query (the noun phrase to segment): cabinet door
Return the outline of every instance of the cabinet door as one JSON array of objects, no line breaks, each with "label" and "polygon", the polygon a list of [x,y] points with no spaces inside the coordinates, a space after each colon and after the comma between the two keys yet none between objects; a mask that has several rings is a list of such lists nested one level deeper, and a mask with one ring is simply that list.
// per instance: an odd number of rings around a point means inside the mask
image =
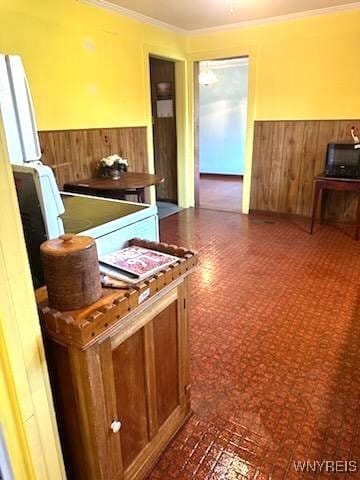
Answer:
[{"label": "cabinet door", "polygon": [[187,355],[187,343],[183,335],[187,335],[185,307],[183,296],[183,285],[170,292],[146,309],[137,317],[132,320],[131,336],[127,336],[126,330],[115,335],[112,339],[112,355],[117,411],[122,425],[120,437],[124,475],[124,479],[142,478],[149,467],[154,462],[182,422],[189,410],[185,405],[186,401],[184,380],[188,377],[184,374]]},{"label": "cabinet door", "polygon": [[113,350],[113,363],[116,397],[117,406],[119,418],[122,424],[121,433],[121,446],[123,461],[123,466],[125,471],[150,440],[149,433],[149,426],[147,402],[146,381],[146,363],[144,347],[144,332],[143,327],[127,339]]},{"label": "cabinet door", "polygon": [[158,428],[162,425],[179,404],[179,360],[178,337],[178,326],[177,301],[172,303],[154,318],[153,323],[154,356],[155,360],[156,395],[157,401],[156,410],[158,422]]}]

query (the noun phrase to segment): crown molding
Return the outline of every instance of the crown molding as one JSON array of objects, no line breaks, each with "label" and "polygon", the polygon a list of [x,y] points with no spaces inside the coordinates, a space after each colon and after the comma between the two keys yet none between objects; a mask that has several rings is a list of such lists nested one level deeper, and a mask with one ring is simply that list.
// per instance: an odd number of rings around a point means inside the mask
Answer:
[{"label": "crown molding", "polygon": [[335,6],[282,15],[228,24],[224,24],[216,26],[190,30],[181,28],[176,26],[139,13],[112,3],[106,0],[78,0],[79,2],[100,8],[125,16],[132,18],[140,22],[145,23],[174,32],[190,36],[194,36],[209,33],[259,26],[307,18],[352,10],[360,9],[360,2],[356,2]]},{"label": "crown molding", "polygon": [[360,2],[352,3],[329,7],[282,15],[271,17],[267,17],[254,20],[245,21],[234,23],[205,28],[190,30],[185,31],[187,35],[194,36],[209,33],[252,27],[284,22],[294,20],[307,18],[325,15],[338,12],[338,13],[353,10],[360,9]]},{"label": "crown molding", "polygon": [[176,33],[187,34],[189,33],[189,31],[176,26],[145,15],[141,14],[137,12],[120,6],[112,3],[106,0],[77,0],[81,3],[86,4],[107,10],[108,11],[132,18],[140,22],[148,24],[171,31]]}]

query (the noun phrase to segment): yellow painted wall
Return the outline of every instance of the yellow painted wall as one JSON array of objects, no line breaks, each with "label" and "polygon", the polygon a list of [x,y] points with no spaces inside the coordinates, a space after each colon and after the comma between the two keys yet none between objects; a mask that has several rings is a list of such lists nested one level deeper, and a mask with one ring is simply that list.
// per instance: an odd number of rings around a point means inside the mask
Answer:
[{"label": "yellow painted wall", "polygon": [[257,54],[257,72],[255,98],[255,120],[298,119],[346,119],[360,116],[360,65],[358,58],[360,31],[360,6],[358,10],[331,14],[265,25],[189,37],[188,42],[188,51],[192,56],[204,52],[216,54],[217,50],[231,49],[242,53],[250,46]]},{"label": "yellow painted wall", "polygon": [[360,36],[360,9],[340,13],[317,16],[277,23],[190,36],[187,40],[188,57],[191,61],[249,55],[250,59],[248,126],[244,184],[242,204],[243,213],[247,213],[249,209],[253,135],[253,120],[337,119],[360,118],[360,64],[358,60],[358,40]]},{"label": "yellow painted wall", "polygon": [[144,45],[166,47],[169,53],[179,56],[184,54],[185,39],[176,34],[162,30],[113,13],[72,0],[18,0],[6,1],[0,0],[0,52],[18,54],[22,56],[28,76],[35,105],[39,130],[77,128],[145,125],[147,120],[146,115],[145,79],[146,74],[143,56]]},{"label": "yellow painted wall", "polygon": [[27,444],[15,387],[13,381],[11,369],[9,365],[9,360],[6,354],[7,349],[1,330],[0,333],[0,396],[1,400],[0,405],[0,414],[2,434],[6,442],[7,451],[12,463],[10,467],[15,477],[20,479],[34,478],[34,474]]}]

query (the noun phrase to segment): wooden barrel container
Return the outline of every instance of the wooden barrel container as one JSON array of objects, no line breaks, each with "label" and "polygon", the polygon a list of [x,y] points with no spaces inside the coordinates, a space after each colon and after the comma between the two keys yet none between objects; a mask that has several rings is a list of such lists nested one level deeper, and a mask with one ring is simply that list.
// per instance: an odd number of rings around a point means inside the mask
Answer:
[{"label": "wooden barrel container", "polygon": [[49,306],[62,311],[78,309],[86,306],[97,301],[101,297],[102,291],[99,270],[99,265],[96,246],[94,239],[86,236],[78,236],[71,234],[65,234],[58,238],[46,241],[41,246],[41,256],[43,267],[45,280],[48,292]]}]

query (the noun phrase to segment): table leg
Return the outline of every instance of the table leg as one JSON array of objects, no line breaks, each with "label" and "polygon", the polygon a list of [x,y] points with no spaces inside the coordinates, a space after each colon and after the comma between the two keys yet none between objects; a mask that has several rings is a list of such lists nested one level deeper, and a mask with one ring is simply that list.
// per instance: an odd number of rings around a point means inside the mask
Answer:
[{"label": "table leg", "polygon": [[328,190],[326,189],[322,189],[320,195],[320,218],[319,218],[321,226],[324,222],[324,219],[326,211],[326,206],[328,202]]},{"label": "table leg", "polygon": [[137,189],[137,192],[138,202],[143,203],[145,203],[145,188],[140,188],[142,189]]},{"label": "table leg", "polygon": [[322,197],[322,189],[321,185],[316,182],[315,181],[312,209],[311,225],[310,230],[310,234],[313,234],[313,232],[316,216],[319,199],[320,198]]},{"label": "table leg", "polygon": [[126,192],[122,190],[119,190],[114,194],[107,195],[108,198],[114,198],[118,200],[126,200]]},{"label": "table leg", "polygon": [[356,241],[360,239],[360,193],[359,191],[358,198],[357,215],[356,222],[357,222],[356,226],[355,235],[355,239]]}]

